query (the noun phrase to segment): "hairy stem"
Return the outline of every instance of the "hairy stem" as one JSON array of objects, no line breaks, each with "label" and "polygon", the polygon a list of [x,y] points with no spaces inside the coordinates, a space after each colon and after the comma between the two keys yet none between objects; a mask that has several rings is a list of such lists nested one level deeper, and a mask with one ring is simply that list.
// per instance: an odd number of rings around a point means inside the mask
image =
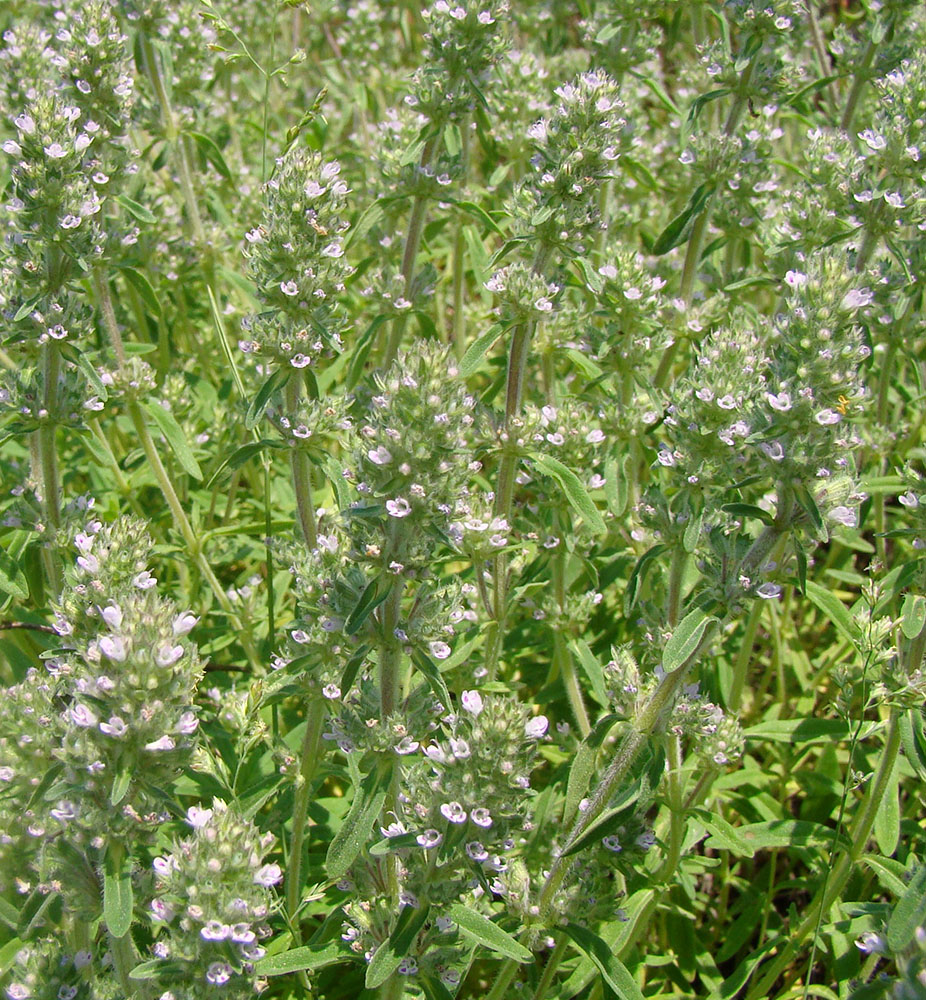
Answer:
[{"label": "hairy stem", "polygon": [[[311,473],[309,457],[300,447],[294,447],[290,455],[290,460],[293,484],[296,500],[298,520],[303,538],[308,549],[314,550],[317,543],[316,515],[312,496]],[[294,417],[299,407],[300,395],[300,380],[298,376],[291,376],[285,386],[285,402],[290,415]]]}]

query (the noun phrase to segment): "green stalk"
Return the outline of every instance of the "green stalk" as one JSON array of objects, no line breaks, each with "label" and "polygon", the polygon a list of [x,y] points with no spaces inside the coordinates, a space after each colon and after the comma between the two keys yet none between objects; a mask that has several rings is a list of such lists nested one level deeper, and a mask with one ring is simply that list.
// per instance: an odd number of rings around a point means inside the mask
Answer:
[{"label": "green stalk", "polygon": [[569,942],[569,938],[565,935],[561,935],[549,957],[545,965],[544,970],[533,996],[533,1000],[545,1000],[554,975],[561,961]]},{"label": "green stalk", "polygon": [[120,938],[116,938],[110,932],[108,935],[113,964],[118,980],[126,998],[139,997],[139,984],[132,981],[129,974],[138,963],[138,957],[130,932]]},{"label": "green stalk", "polygon": [[324,699],[316,695],[309,700],[306,710],[306,725],[302,746],[299,778],[294,797],[291,839],[285,886],[286,907],[294,946],[301,945],[301,935],[297,915],[300,904],[302,860],[303,848],[306,831],[312,780],[316,771],[320,757],[321,736],[326,714]]},{"label": "green stalk", "polygon": [[[458,217],[454,240],[452,273],[453,291],[453,315],[451,339],[458,360],[462,358],[465,352],[465,319],[464,315],[465,301],[465,265],[466,249],[463,221]],[[468,122],[465,118],[461,124],[462,143],[461,148],[461,157],[464,171],[466,170],[469,156],[470,132]]]},{"label": "green stalk", "polygon": [[666,739],[667,763],[667,800],[670,812],[669,842],[663,863],[656,878],[657,882],[665,882],[673,875],[680,860],[685,829],[684,777],[682,771],[683,759],[679,737],[669,734]]},{"label": "green stalk", "polygon": [[744,633],[733,668],[733,677],[726,707],[731,714],[736,714],[739,709],[746,682],[748,670],[757,633],[764,607],[763,601],[755,600],[752,605],[746,623]]},{"label": "green stalk", "polygon": [[[61,524],[60,505],[60,483],[55,441],[58,412],[58,381],[60,370],[60,354],[56,343],[49,341],[42,346],[44,383],[43,390],[43,402],[44,418],[36,434],[36,438],[42,485],[43,514],[47,527],[52,528],[52,536],[56,537]],[[43,548],[47,582],[56,598],[61,592],[62,581],[60,560],[54,548]]]},{"label": "green stalk", "polygon": [[858,66],[853,77],[853,83],[848,96],[846,102],[840,122],[840,127],[844,132],[849,130],[862,90],[869,79],[870,71],[878,45],[874,40],[870,38],[861,62]]},{"label": "green stalk", "polygon": [[[703,209],[695,220],[688,241],[681,279],[680,296],[684,301],[686,309],[690,307],[693,299],[696,276],[704,239],[710,220],[715,193],[711,193]],[[741,74],[736,93],[724,127],[724,135],[731,136],[737,128],[747,103],[747,89],[754,73],[760,53],[756,53]],[[655,385],[661,388],[667,382],[678,341],[674,342],[666,349],[655,377]]]},{"label": "green stalk", "polygon": [[[573,843],[600,815],[627,776],[640,753],[666,713],[670,710],[691,666],[713,640],[716,632],[716,624],[706,628],[698,645],[684,662],[673,671],[665,675],[622,740],[587,809],[576,818],[565,844]],[[555,894],[561,885],[567,870],[567,859],[561,855],[555,859],[540,895],[540,916],[542,920],[548,919]]]},{"label": "green stalk", "polygon": [[494,984],[492,988],[484,1000],[503,1000],[507,993],[509,986],[519,969],[519,963],[513,959],[507,959],[502,965]]},{"label": "green stalk", "polygon": [[868,842],[879,807],[889,784],[900,747],[900,709],[892,708],[890,717],[886,743],[881,755],[874,778],[869,784],[867,793],[853,827],[849,849],[841,855],[835,865],[831,868],[826,882],[811,903],[802,922],[789,932],[787,940],[774,960],[769,963],[764,975],[747,994],[747,1000],[759,1000],[770,995],[769,991],[791,962],[809,934],[817,928],[819,919],[827,913],[840,896]]},{"label": "green stalk", "polygon": [[[404,282],[404,297],[410,301],[415,270],[415,265],[426,219],[427,199],[421,195],[416,195],[414,199],[404,248],[401,272]],[[383,367],[388,368],[397,357],[408,313],[402,313],[394,320],[386,347],[383,360]],[[421,171],[428,167],[433,157],[439,133],[426,140],[422,149],[419,165]]]},{"label": "green stalk", "polygon": [[124,348],[115,313],[111,294],[106,277],[103,273],[101,268],[97,267],[93,272],[93,282],[98,304],[104,317],[104,323],[120,369],[125,365],[126,359]]},{"label": "green stalk", "polygon": [[[316,517],[312,494],[310,463],[308,456],[300,447],[294,447],[290,455],[290,461],[299,522],[303,538],[309,550],[315,550],[317,543]],[[294,375],[287,381],[285,389],[285,403],[290,414],[294,416],[298,409],[300,397],[300,381],[298,376]]]}]

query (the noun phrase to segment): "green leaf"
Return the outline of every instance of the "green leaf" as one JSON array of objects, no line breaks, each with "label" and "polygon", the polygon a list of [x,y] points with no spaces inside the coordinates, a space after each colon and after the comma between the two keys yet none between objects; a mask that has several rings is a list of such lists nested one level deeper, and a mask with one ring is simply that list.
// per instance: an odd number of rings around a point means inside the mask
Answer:
[{"label": "green leaf", "polygon": [[920,635],[926,622],[926,597],[909,594],[905,596],[902,608],[901,629],[904,636],[911,641]]},{"label": "green leaf", "polygon": [[140,271],[134,268],[126,266],[119,266],[120,271],[128,282],[135,290],[148,308],[159,319],[162,315],[162,309],[156,293],[148,278]]},{"label": "green leaf", "polygon": [[609,714],[599,720],[577,749],[570,768],[563,812],[563,823],[571,823],[577,814],[580,801],[585,797],[591,779],[596,772],[597,757],[604,740],[619,720],[616,714]]},{"label": "green leaf", "polygon": [[773,525],[774,519],[771,514],[759,507],[754,505],[742,503],[730,503],[722,505],[721,510],[736,517],[756,518],[769,526]]},{"label": "green leaf", "polygon": [[478,370],[486,353],[498,339],[505,330],[505,324],[495,324],[484,334],[477,339],[466,351],[459,365],[459,371],[460,377],[465,379]]},{"label": "green leaf", "polygon": [[692,515],[686,525],[683,537],[683,547],[685,552],[690,553],[694,552],[700,539],[703,525],[703,511],[699,511],[696,515]]},{"label": "green leaf", "polygon": [[922,782],[926,780],[926,733],[924,733],[924,720],[922,712],[919,708],[912,708],[900,717],[900,731],[902,748],[907,759]]},{"label": "green leaf", "polygon": [[110,800],[111,805],[116,806],[123,800],[131,784],[134,772],[133,768],[127,767],[123,767],[116,776],[111,789]]},{"label": "green leaf", "polygon": [[547,455],[535,454],[531,456],[536,467],[542,472],[554,479],[562,489],[569,503],[594,531],[604,535],[606,526],[598,510],[578,476],[557,459]]},{"label": "green leaf", "polygon": [[597,968],[605,982],[620,1000],[644,1000],[643,994],[634,978],[608,945],[599,937],[589,930],[577,924],[570,922],[563,928],[576,945]]},{"label": "green leaf", "polygon": [[266,956],[256,961],[254,970],[257,975],[264,976],[282,975],[305,970],[312,970],[356,957],[340,941],[330,943],[304,946],[274,955]]},{"label": "green leaf", "polygon": [[523,964],[536,961],[533,953],[495,923],[476,911],[460,903],[455,903],[450,906],[448,914],[466,937],[482,945],[493,952]]},{"label": "green leaf", "polygon": [[232,173],[220,148],[213,139],[204,134],[190,131],[186,133],[192,137],[199,147],[207,162],[211,164],[224,180],[232,181]]},{"label": "green leaf", "polygon": [[360,597],[358,603],[347,618],[344,628],[345,634],[351,636],[356,634],[362,627],[371,613],[386,600],[392,590],[390,586],[383,587],[383,593],[379,593],[379,577],[368,583]]},{"label": "green leaf", "polygon": [[[757,724],[745,730],[744,735],[747,740],[762,740],[772,742],[799,743],[833,743],[850,739],[857,725],[854,721],[850,723],[836,719],[819,719],[808,718],[792,720],[771,720]],[[864,738],[881,728],[881,724],[877,722],[869,722],[862,725],[859,738]]]},{"label": "green leaf", "polygon": [[657,543],[648,550],[638,559],[628,580],[624,598],[624,616],[628,617],[639,596],[640,590],[647,574],[657,558],[667,547],[663,544]]},{"label": "green leaf", "polygon": [[489,230],[499,236],[504,236],[504,232],[486,210],[474,202],[465,200],[461,201],[452,202],[459,209],[480,221]]},{"label": "green leaf", "polygon": [[729,851],[736,857],[752,858],[755,852],[754,847],[739,835],[738,829],[722,818],[719,814],[715,814],[705,809],[698,809],[694,812],[703,826],[713,835],[711,839],[716,842],[721,849]]},{"label": "green leaf", "polygon": [[823,614],[834,626],[838,632],[854,646],[858,645],[858,631],[846,606],[831,592],[813,581],[807,580],[805,590],[806,596]]},{"label": "green leaf", "polygon": [[3,977],[12,965],[18,953],[26,945],[19,937],[15,937],[0,947],[0,977]]},{"label": "green leaf", "polygon": [[129,978],[138,981],[165,978],[182,972],[187,968],[184,963],[177,961],[173,962],[162,959],[154,959],[136,965],[129,973]]},{"label": "green leaf", "polygon": [[329,845],[325,864],[328,877],[333,881],[339,880],[348,870],[360,853],[368,839],[386,798],[392,768],[377,768],[368,774],[357,789],[350,809],[342,824]]},{"label": "green leaf", "polygon": [[418,669],[424,676],[435,696],[448,711],[452,707],[452,702],[449,691],[438,667],[427,655],[420,650],[416,649],[412,651],[412,659]]},{"label": "green leaf", "polygon": [[882,854],[887,857],[892,856],[897,848],[900,832],[899,776],[896,759],[875,816],[874,827],[875,839]]},{"label": "green leaf", "polygon": [[696,219],[705,208],[714,190],[714,184],[703,183],[693,193],[685,209],[671,221],[657,238],[652,247],[652,254],[656,256],[664,255],[683,243],[688,239]]},{"label": "green leaf", "polygon": [[430,908],[429,904],[418,908],[406,906],[401,910],[394,929],[387,940],[381,943],[373,955],[367,967],[365,979],[365,988],[376,989],[389,978],[410,950],[417,935],[426,922]]},{"label": "green leaf", "polygon": [[611,703],[608,696],[601,664],[584,639],[576,639],[569,643],[569,649],[574,658],[581,664],[591,684],[592,690],[598,703],[606,707]]},{"label": "green leaf", "polygon": [[637,780],[625,786],[620,793],[615,805],[604,812],[563,848],[561,856],[570,856],[576,854],[613,833],[630,818],[643,790],[643,780]]},{"label": "green leaf", "polygon": [[155,216],[144,206],[125,195],[117,195],[114,200],[128,211],[133,217],[142,222],[149,224],[154,224],[157,220]]},{"label": "green leaf", "polygon": [[453,996],[444,984],[437,978],[425,972],[419,975],[420,984],[425,994],[426,1000],[454,1000]]},{"label": "green leaf", "polygon": [[110,847],[107,851],[104,866],[103,907],[103,917],[107,928],[114,938],[121,938],[128,934],[133,919],[134,899],[131,878],[131,859],[123,852]]},{"label": "green leaf", "polygon": [[374,857],[382,857],[401,850],[415,849],[418,847],[417,838],[419,834],[416,830],[412,832],[391,837],[386,837],[373,845],[369,849],[369,854]]},{"label": "green leaf", "polygon": [[139,404],[152,419],[167,441],[183,469],[196,480],[202,480],[202,473],[198,464],[187,441],[185,433],[173,415],[156,401],[143,401]]},{"label": "green leaf", "polygon": [[823,544],[828,540],[829,536],[821,514],[815,500],[805,486],[801,484],[794,487],[794,497],[798,504],[808,516],[815,539]]},{"label": "green leaf", "polygon": [[279,368],[268,377],[250,404],[245,419],[245,425],[248,430],[253,429],[260,420],[274,393],[284,387],[292,374],[291,370]]},{"label": "green leaf", "polygon": [[36,305],[43,296],[40,294],[24,301],[17,310],[13,317],[12,322],[17,323],[31,313]]},{"label": "green leaf", "polygon": [[889,949],[895,953],[901,952],[912,943],[916,929],[926,921],[926,865],[921,864],[915,872],[904,894],[897,904],[888,922],[887,931],[887,941]]},{"label": "green leaf", "polygon": [[[833,830],[821,824],[799,820],[774,820],[745,825],[735,829],[739,838],[753,850],[764,850],[793,847],[802,848],[830,848],[833,844]],[[719,848],[724,846],[716,835],[705,840],[704,847]]]},{"label": "green leaf", "polygon": [[684,665],[696,650],[707,628],[717,622],[716,618],[708,615],[701,609],[695,609],[680,622],[665,645],[662,660],[662,666],[667,675]]},{"label": "green leaf", "polygon": [[27,581],[17,561],[4,549],[0,547],[0,598],[9,595],[24,601],[28,599],[29,593]]},{"label": "green leaf", "polygon": [[224,472],[233,472],[242,467],[255,456],[267,449],[282,449],[286,447],[285,443],[269,439],[262,440],[241,445],[225,458],[213,473],[206,485],[206,489],[210,489]]}]

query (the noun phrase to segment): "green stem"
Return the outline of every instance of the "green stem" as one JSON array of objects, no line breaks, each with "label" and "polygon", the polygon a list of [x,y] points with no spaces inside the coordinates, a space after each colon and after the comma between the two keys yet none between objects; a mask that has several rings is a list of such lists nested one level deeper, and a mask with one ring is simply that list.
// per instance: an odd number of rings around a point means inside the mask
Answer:
[{"label": "green stem", "polygon": [[682,592],[682,585],[688,560],[688,554],[685,550],[683,545],[677,544],[674,548],[670,565],[666,617],[667,624],[671,627],[675,626],[680,619]]},{"label": "green stem", "polygon": [[[426,218],[427,198],[422,195],[416,195],[414,199],[404,246],[401,274],[404,280],[404,297],[411,302],[412,289],[416,262]],[[388,368],[397,357],[406,321],[407,313],[402,313],[394,320],[383,359],[383,367]],[[438,135],[434,134],[423,145],[418,170],[422,171],[429,166],[436,147]]]},{"label": "green stem", "polygon": [[125,365],[126,359],[124,348],[115,313],[111,294],[107,280],[100,267],[96,267],[93,272],[93,281],[97,299],[119,367],[121,368]]},{"label": "green stem", "polygon": [[560,673],[566,693],[582,739],[586,737],[591,730],[591,725],[579,682],[573,658],[566,644],[565,636],[558,629],[554,635],[554,662]]},{"label": "green stem", "polygon": [[[597,819],[624,780],[650,736],[671,708],[691,666],[713,640],[716,633],[716,624],[706,628],[698,645],[679,667],[665,675],[624,737],[586,810],[577,817],[565,843],[572,843]],[[561,855],[554,860],[540,896],[540,915],[542,920],[548,919],[553,901],[567,871],[567,859]]]},{"label": "green stem", "polygon": [[507,959],[502,965],[491,990],[486,996],[485,1000],[503,1000],[511,983],[519,969],[519,963],[512,959]]},{"label": "green stem", "polygon": [[[51,530],[54,546],[61,523],[60,504],[60,483],[56,447],[56,433],[58,413],[58,385],[61,357],[56,343],[49,341],[42,346],[44,383],[42,408],[44,412],[43,420],[36,435],[42,483],[43,514],[46,524]],[[61,591],[62,582],[60,561],[56,549],[52,547],[43,550],[48,585],[57,599]]]},{"label": "green stem", "polygon": [[[465,270],[466,254],[465,229],[462,219],[458,218],[454,240],[452,277],[453,285],[453,316],[451,336],[453,346],[458,359],[462,359],[465,352]],[[469,155],[470,133],[468,119],[461,121],[461,158],[463,170],[467,169]]]},{"label": "green stem", "polygon": [[886,743],[879,760],[878,767],[853,827],[849,849],[841,855],[830,873],[826,883],[811,903],[802,922],[789,932],[787,940],[774,960],[769,963],[763,976],[747,994],[747,1000],[758,1000],[769,995],[769,991],[791,962],[809,934],[817,927],[819,917],[826,914],[842,892],[852,873],[855,865],[867,844],[879,808],[890,781],[900,748],[900,709],[892,708],[890,717]]},{"label": "green stem", "polygon": [[726,700],[728,711],[732,714],[738,713],[745,686],[759,624],[763,611],[764,605],[762,601],[754,600],[746,622],[744,633],[733,668],[733,677],[729,694]]},{"label": "green stem", "polygon": [[679,737],[669,734],[666,739],[667,761],[667,799],[670,812],[670,822],[668,848],[661,868],[656,878],[658,882],[665,882],[673,875],[680,860],[685,829],[684,779],[682,771],[683,761]]},{"label": "green stem", "polygon": [[287,913],[294,945],[298,946],[302,943],[297,915],[300,904],[303,845],[307,828],[308,809],[310,802],[311,784],[319,762],[322,731],[326,715],[324,699],[316,695],[309,700],[306,710],[306,726],[302,744],[299,781],[295,790],[292,823],[292,831],[285,889]]},{"label": "green stem", "polygon": [[[315,550],[317,543],[316,517],[312,494],[310,462],[307,453],[297,446],[291,451],[290,461],[299,522],[303,538],[309,550]],[[287,381],[285,389],[285,402],[291,418],[295,419],[300,399],[300,379],[294,375]]]},{"label": "green stem", "polygon": [[840,122],[840,127],[844,132],[849,130],[862,90],[869,79],[871,66],[879,44],[870,38],[861,62],[855,72],[852,86],[848,95]]},{"label": "green stem", "polygon": [[129,974],[138,963],[138,958],[130,932],[120,938],[116,938],[110,932],[108,935],[113,964],[118,980],[126,998],[134,998],[139,996],[139,984],[132,981]]},{"label": "green stem", "polygon": [[533,996],[533,1000],[545,1000],[553,978],[569,943],[569,938],[565,935],[561,935],[549,957],[545,965],[544,970]]},{"label": "green stem", "polygon": [[[681,279],[680,296],[688,310],[693,300],[695,283],[704,239],[710,219],[715,193],[712,192],[694,223],[688,241]],[[757,52],[744,69],[740,77],[735,96],[724,127],[724,135],[732,136],[739,123],[747,103],[747,91],[756,67],[760,53]],[[675,339],[663,355],[655,379],[656,386],[661,388],[666,385],[678,343]]]}]

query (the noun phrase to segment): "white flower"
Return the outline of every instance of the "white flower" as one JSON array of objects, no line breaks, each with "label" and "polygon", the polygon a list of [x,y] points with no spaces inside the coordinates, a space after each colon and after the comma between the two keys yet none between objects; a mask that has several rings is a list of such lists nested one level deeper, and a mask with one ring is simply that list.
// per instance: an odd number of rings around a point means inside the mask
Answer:
[{"label": "white flower", "polygon": [[368,451],[367,456],[372,463],[381,466],[387,465],[392,459],[392,454],[385,446],[381,445],[376,448]]},{"label": "white flower", "polygon": [[172,624],[173,635],[178,636],[188,634],[197,623],[199,619],[193,615],[191,611],[185,611],[176,617]]},{"label": "white flower", "polygon": [[449,741],[452,753],[455,758],[461,760],[468,759],[471,755],[471,749],[468,743],[465,739],[451,737]]},{"label": "white flower", "polygon": [[786,272],[784,279],[786,284],[793,288],[800,287],[806,284],[807,280],[807,276],[805,273],[795,270],[790,270]]},{"label": "white flower", "polygon": [[829,513],[829,518],[835,522],[849,528],[853,528],[857,526],[857,515],[855,511],[846,506],[835,506]]},{"label": "white flower", "polygon": [[109,627],[118,630],[121,626],[123,619],[123,614],[118,605],[113,604],[105,607],[100,610],[100,614],[102,618]]},{"label": "white flower", "polygon": [[434,641],[429,644],[430,653],[438,660],[443,660],[450,656],[451,652],[451,648],[447,643],[440,641]]},{"label": "white flower", "polygon": [[340,244],[333,242],[328,245],[321,251],[322,256],[334,258],[338,258],[342,256],[344,252]]},{"label": "white flower", "polygon": [[157,584],[156,578],[152,577],[149,571],[145,570],[136,575],[133,579],[133,584],[137,589],[144,590],[150,589]]},{"label": "white flower", "polygon": [[916,509],[919,505],[919,501],[915,494],[909,491],[898,497],[898,502],[902,505],[911,509]]},{"label": "white flower", "polygon": [[867,289],[853,289],[848,292],[841,302],[844,309],[851,310],[863,307],[868,305],[872,302],[874,297],[872,292]]},{"label": "white flower", "polygon": [[149,751],[166,751],[173,750],[176,746],[175,742],[171,736],[165,734],[157,740],[147,743],[144,748]]},{"label": "white flower", "polygon": [[524,728],[525,734],[528,738],[534,739],[538,739],[542,737],[546,734],[549,723],[547,717],[543,715],[539,715],[527,721]]},{"label": "white flower", "polygon": [[167,667],[171,665],[181,658],[184,652],[183,646],[179,644],[173,647],[168,643],[159,647],[156,656],[156,661],[159,667]]},{"label": "white flower", "polygon": [[213,810],[209,809],[205,809],[194,805],[188,809],[186,817],[187,821],[193,828],[197,829],[205,827],[210,821],[213,815]]},{"label": "white flower", "polygon": [[72,723],[80,727],[85,728],[94,726],[98,720],[96,715],[85,705],[79,702],[71,706],[69,713]]},{"label": "white flower", "polygon": [[478,691],[472,690],[463,690],[461,697],[461,702],[464,710],[477,717],[483,710],[483,700]]},{"label": "white flower", "polygon": [[782,412],[787,412],[792,407],[792,401],[790,396],[785,390],[777,394],[770,393],[766,393],[766,398],[770,406],[775,410]]},{"label": "white flower", "polygon": [[340,698],[341,694],[341,689],[335,684],[331,683],[324,686],[322,690],[322,693],[325,698],[332,700]]},{"label": "white flower", "polygon": [[267,887],[271,886],[279,882],[282,878],[282,871],[279,865],[273,863],[261,867],[254,875],[253,880],[255,884],[261,885]]},{"label": "white flower", "polygon": [[176,732],[183,735],[189,735],[197,730],[199,723],[194,711],[187,711],[182,713],[176,727]]},{"label": "white flower", "polygon": [[44,152],[49,158],[56,159],[60,159],[68,156],[67,151],[59,142],[54,142],[44,148]]},{"label": "white flower", "polygon": [[35,123],[31,116],[27,114],[21,114],[14,119],[14,123],[19,131],[23,132],[30,135],[34,133],[36,128]]},{"label": "white flower", "polygon": [[400,497],[386,501],[386,509],[390,516],[398,518],[403,518],[407,516],[411,513],[411,507],[408,501]]},{"label": "white flower", "polygon": [[493,821],[490,813],[488,809],[483,807],[478,807],[470,811],[470,818],[473,823],[484,828],[488,828],[492,826]]},{"label": "white flower", "polygon": [[756,591],[757,596],[764,599],[775,599],[781,596],[782,588],[777,584],[768,582],[759,586]]},{"label": "white flower", "polygon": [[425,830],[415,838],[417,842],[422,848],[429,849],[439,846],[443,838],[441,833],[435,829],[430,828]]},{"label": "white flower", "polygon": [[837,411],[827,408],[815,414],[815,419],[817,423],[823,426],[833,425],[839,423],[843,416]]},{"label": "white flower", "polygon": [[454,801],[440,805],[440,812],[449,823],[460,824],[466,822],[467,814],[459,802]]},{"label": "white flower", "polygon": [[867,129],[862,132],[858,133],[858,138],[862,140],[869,149],[873,151],[879,151],[886,148],[887,143],[884,137],[876,133],[871,129]]},{"label": "white flower", "polygon": [[112,660],[118,662],[123,662],[127,656],[127,649],[123,639],[119,636],[104,636],[99,641],[99,647],[102,653]]},{"label": "white flower", "polygon": [[206,973],[206,978],[208,982],[214,985],[224,985],[231,977],[233,973],[231,966],[224,962],[214,962],[210,964]]}]

